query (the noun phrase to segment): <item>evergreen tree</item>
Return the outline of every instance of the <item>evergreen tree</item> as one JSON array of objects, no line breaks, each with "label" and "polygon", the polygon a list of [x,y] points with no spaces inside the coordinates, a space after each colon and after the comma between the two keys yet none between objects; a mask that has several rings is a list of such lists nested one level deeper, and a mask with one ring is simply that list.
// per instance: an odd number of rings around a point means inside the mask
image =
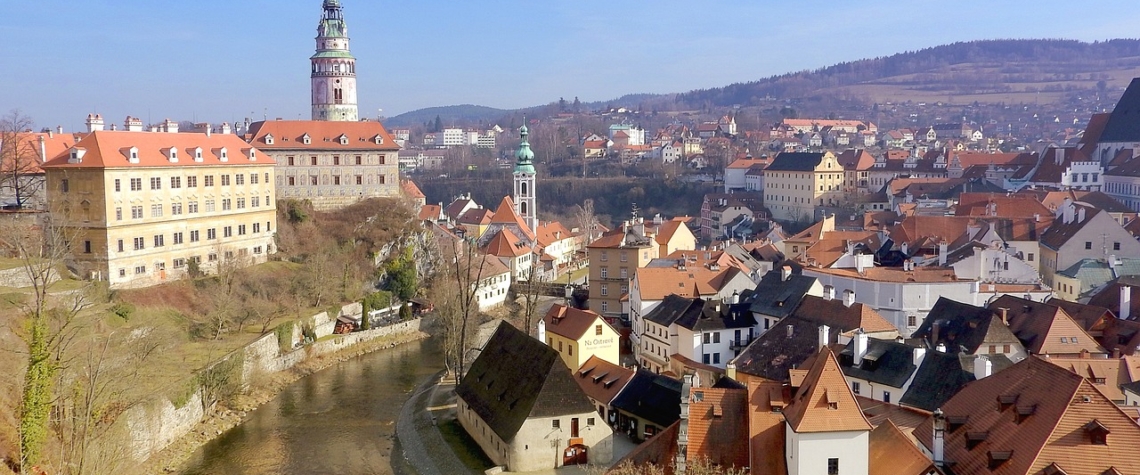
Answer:
[{"label": "evergreen tree", "polygon": [[434,121],[433,125],[432,132],[439,132],[441,131],[443,127],[441,118],[437,115]]}]

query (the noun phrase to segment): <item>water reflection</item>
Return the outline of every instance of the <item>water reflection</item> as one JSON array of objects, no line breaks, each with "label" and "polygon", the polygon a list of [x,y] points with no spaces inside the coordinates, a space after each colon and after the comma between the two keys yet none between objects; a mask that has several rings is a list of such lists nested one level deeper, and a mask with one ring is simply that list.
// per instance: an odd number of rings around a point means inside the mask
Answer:
[{"label": "water reflection", "polygon": [[250,414],[245,422],[222,435],[197,451],[181,473],[185,475],[225,474],[229,475],[310,474],[392,474],[393,470],[390,460],[399,410],[413,388],[426,377],[442,369],[442,357],[434,341],[428,340],[379,351],[337,365],[306,377],[289,386],[277,397]]}]

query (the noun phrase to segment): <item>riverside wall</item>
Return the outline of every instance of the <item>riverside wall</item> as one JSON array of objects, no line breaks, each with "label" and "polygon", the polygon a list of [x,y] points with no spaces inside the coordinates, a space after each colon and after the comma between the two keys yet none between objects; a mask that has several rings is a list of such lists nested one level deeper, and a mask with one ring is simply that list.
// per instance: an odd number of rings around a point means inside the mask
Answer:
[{"label": "riverside wall", "polygon": [[[288,341],[282,341],[277,332],[269,333],[218,360],[166,394],[158,394],[126,411],[123,418],[129,435],[129,445],[133,459],[143,462],[192,430],[210,414],[207,394],[217,393],[220,385],[238,392],[248,390],[260,377],[286,371],[309,359],[334,353],[358,344],[385,337],[419,332],[425,326],[421,318],[390,324],[370,330],[341,335],[333,335],[336,319],[325,312],[294,323]],[[360,303],[342,306],[340,315],[360,314]],[[317,341],[304,342],[302,327],[312,328]]]}]

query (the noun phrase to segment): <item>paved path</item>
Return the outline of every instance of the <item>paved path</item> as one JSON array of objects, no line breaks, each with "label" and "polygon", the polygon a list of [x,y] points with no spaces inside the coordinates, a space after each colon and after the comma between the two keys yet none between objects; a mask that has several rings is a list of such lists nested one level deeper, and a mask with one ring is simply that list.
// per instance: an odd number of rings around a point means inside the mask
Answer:
[{"label": "paved path", "polygon": [[396,431],[403,457],[416,471],[419,475],[462,475],[474,473],[458,459],[435,426],[429,407],[438,407],[446,404],[447,392],[438,383],[442,372],[430,378],[420,385],[402,408],[397,424]]}]

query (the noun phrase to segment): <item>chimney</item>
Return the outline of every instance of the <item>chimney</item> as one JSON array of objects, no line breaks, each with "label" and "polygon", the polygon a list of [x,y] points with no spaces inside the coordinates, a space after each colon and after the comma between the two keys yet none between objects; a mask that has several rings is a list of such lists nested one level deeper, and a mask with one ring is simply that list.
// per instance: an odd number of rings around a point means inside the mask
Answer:
[{"label": "chimney", "polygon": [[789,281],[791,277],[792,273],[792,268],[786,265],[781,268],[782,274],[782,281]]},{"label": "chimney", "polygon": [[42,134],[39,138],[40,158],[41,162],[45,162],[49,159],[46,155],[46,142]]},{"label": "chimney", "polygon": [[786,338],[790,338],[792,337],[794,332],[794,327],[790,324],[786,326]]},{"label": "chimney", "polygon": [[1130,318],[1131,297],[1131,287],[1128,285],[1121,285],[1120,288],[1119,308],[1118,317],[1123,320],[1126,320]]},{"label": "chimney", "polygon": [[57,125],[56,132],[57,133],[61,135],[64,133],[63,128],[61,125]]},{"label": "chimney", "polygon": [[1008,328],[1009,324],[1008,315],[1009,308],[1004,307],[1000,307],[999,310],[999,314],[1000,314],[1003,325],[1007,326]]},{"label": "chimney", "polygon": [[[913,348],[913,363],[917,369],[921,365],[925,357],[926,351],[927,351],[925,347],[920,346]],[[903,339],[900,335],[899,340]]]},{"label": "chimney", "polygon": [[934,422],[932,448],[932,460],[936,467],[942,468],[945,464],[944,443],[946,423],[944,412],[938,407],[933,414]]},{"label": "chimney", "polygon": [[818,336],[819,338],[817,351],[821,350],[827,346],[829,342],[830,332],[830,327],[827,325],[819,325],[819,331]]},{"label": "chimney", "polygon": [[940,321],[936,320],[932,322],[931,339],[931,344],[940,344],[939,338],[940,336]]},{"label": "chimney", "polygon": [[1065,152],[1064,148],[1055,148],[1055,161],[1056,165],[1062,165],[1064,162]]},{"label": "chimney", "polygon": [[1085,221],[1086,215],[1086,210],[1084,207],[1080,207],[1077,212],[1077,223],[1082,223]]},{"label": "chimney", "polygon": [[733,294],[732,294],[730,302],[734,305],[739,304],[740,300],[740,295],[738,290],[734,290]]},{"label": "chimney", "polygon": [[948,259],[947,255],[948,251],[948,243],[944,240],[939,243],[939,253],[938,257],[939,265],[943,267],[947,265]]},{"label": "chimney", "polygon": [[852,290],[845,290],[843,296],[843,303],[845,307],[851,307],[855,302],[855,292]]},{"label": "chimney", "polygon": [[823,297],[825,301],[829,301],[835,299],[835,290],[833,286],[828,285],[824,287]]},{"label": "chimney", "polygon": [[1062,207],[1062,218],[1063,224],[1068,224],[1072,223],[1074,217],[1075,207],[1071,199],[1069,198],[1065,198]]},{"label": "chimney", "polygon": [[853,350],[854,350],[853,359],[853,364],[857,366],[861,365],[863,358],[867,352],[869,342],[868,337],[861,327],[855,331]]},{"label": "chimney", "polygon": [[689,416],[689,407],[692,394],[692,387],[699,384],[695,379],[693,375],[684,375],[681,391],[680,408],[679,431],[677,441],[677,452],[675,456],[674,465],[676,471],[681,474],[685,473],[688,440]]},{"label": "chimney", "polygon": [[544,319],[540,319],[537,324],[536,339],[540,342],[544,344],[548,344],[546,337],[546,325]]}]

